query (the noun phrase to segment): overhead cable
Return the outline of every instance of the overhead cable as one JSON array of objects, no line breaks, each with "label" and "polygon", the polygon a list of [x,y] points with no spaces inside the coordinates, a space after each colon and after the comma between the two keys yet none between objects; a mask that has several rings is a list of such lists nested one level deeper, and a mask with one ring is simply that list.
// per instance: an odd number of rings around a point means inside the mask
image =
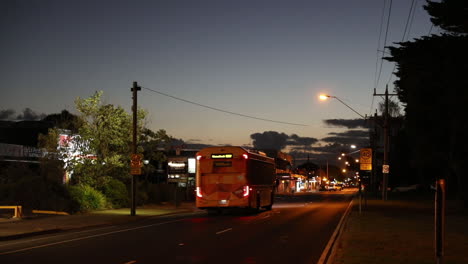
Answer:
[{"label": "overhead cable", "polygon": [[299,126],[307,126],[309,125],[303,124],[286,122],[257,117],[250,115],[243,114],[229,111],[218,108],[213,107],[198,103],[184,99],[167,94],[163,92],[145,87],[142,87],[142,89],[145,89],[152,92],[184,102],[209,109],[225,113],[233,115],[235,115],[252,119],[260,120],[264,121],[277,123],[290,125]]}]

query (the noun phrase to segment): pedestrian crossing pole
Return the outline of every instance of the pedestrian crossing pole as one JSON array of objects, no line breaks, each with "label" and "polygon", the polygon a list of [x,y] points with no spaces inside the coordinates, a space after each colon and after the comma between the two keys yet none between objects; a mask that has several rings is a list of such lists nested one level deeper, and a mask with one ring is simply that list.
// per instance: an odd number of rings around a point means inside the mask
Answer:
[{"label": "pedestrian crossing pole", "polygon": [[[132,107],[133,117],[133,135],[132,150],[132,154],[135,155],[137,154],[137,92],[141,90],[141,86],[140,88],[137,84],[137,82],[133,82],[133,87],[131,88],[132,94],[133,103]],[[135,216],[136,214],[136,178],[137,176],[132,173],[131,184],[131,216]]]}]

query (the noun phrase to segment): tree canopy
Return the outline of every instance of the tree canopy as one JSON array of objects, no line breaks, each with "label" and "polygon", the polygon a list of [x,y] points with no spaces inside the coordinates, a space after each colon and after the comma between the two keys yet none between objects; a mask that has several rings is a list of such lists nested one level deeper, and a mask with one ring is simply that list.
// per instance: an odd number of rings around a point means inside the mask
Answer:
[{"label": "tree canopy", "polygon": [[466,187],[466,181],[463,177],[463,166],[468,157],[468,147],[465,135],[468,128],[468,119],[466,102],[468,101],[468,36],[462,33],[467,33],[468,7],[468,1],[452,0],[445,0],[439,3],[428,1],[426,8],[432,17],[431,21],[447,31],[439,35],[426,36],[412,41],[399,43],[399,46],[390,47],[391,56],[388,60],[396,62],[397,68],[395,85],[399,98],[405,105],[405,126],[411,147],[411,158],[427,181],[442,177],[448,179],[450,188],[457,191],[459,198],[463,198],[468,206],[468,195],[464,191]]}]

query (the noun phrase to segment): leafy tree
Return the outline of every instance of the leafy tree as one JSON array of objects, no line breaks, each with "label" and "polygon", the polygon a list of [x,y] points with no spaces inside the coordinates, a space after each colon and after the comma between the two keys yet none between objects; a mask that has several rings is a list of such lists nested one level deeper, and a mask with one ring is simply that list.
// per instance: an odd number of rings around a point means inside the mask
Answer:
[{"label": "leafy tree", "polygon": [[[398,103],[395,101],[389,99],[388,102],[388,112],[390,117],[397,117],[401,116],[401,109]],[[385,103],[384,101],[380,103],[379,103],[378,107],[381,114],[382,112],[382,115],[385,111]]]},{"label": "leafy tree", "polygon": [[431,20],[434,25],[439,26],[446,31],[451,32],[456,34],[461,33],[468,33],[468,10],[466,0],[442,0],[441,2],[427,1],[429,3],[424,7],[432,17]]},{"label": "leafy tree", "polygon": [[457,197],[465,202],[467,208],[468,202],[467,182],[464,176],[464,165],[468,160],[468,146],[465,135],[468,128],[468,115],[466,115],[466,103],[468,99],[468,63],[468,53],[466,47],[468,47],[467,25],[468,13],[468,1],[452,0],[444,0],[439,3],[428,1],[426,8],[432,17],[432,21],[447,31],[442,34],[423,37],[412,42],[399,43],[399,47],[390,47],[391,57],[386,59],[397,63],[398,69],[395,84],[400,100],[405,104],[407,134],[412,148],[411,158],[419,169],[419,173],[426,182],[442,177],[448,180],[449,193],[457,193]]},{"label": "leafy tree", "polygon": [[57,128],[71,131],[71,133],[77,133],[79,129],[83,124],[83,120],[82,119],[66,110],[62,110],[61,113],[51,114],[42,119],[43,122],[46,122],[51,123],[54,128]]},{"label": "leafy tree", "polygon": [[143,167],[144,172],[143,172],[145,176],[154,173],[156,169],[154,162],[159,163],[167,160],[167,158],[163,151],[163,150],[167,151],[170,149],[173,138],[168,135],[165,130],[161,129],[155,132],[147,128],[143,128],[139,141],[141,142],[140,145],[143,150],[143,154],[145,159],[151,161]]},{"label": "leafy tree", "polygon": [[[87,99],[77,98],[75,102],[77,110],[80,112],[80,116],[84,121],[79,130],[79,136],[76,140],[80,149],[81,155],[93,155],[92,159],[84,159],[74,160],[72,166],[75,181],[97,188],[109,181],[108,177],[125,181],[129,179],[130,175],[129,163],[130,159],[132,139],[132,117],[122,107],[109,104],[105,104],[101,103],[102,91],[96,93]],[[146,113],[142,110],[138,110],[138,131],[142,130],[144,120]]]}]

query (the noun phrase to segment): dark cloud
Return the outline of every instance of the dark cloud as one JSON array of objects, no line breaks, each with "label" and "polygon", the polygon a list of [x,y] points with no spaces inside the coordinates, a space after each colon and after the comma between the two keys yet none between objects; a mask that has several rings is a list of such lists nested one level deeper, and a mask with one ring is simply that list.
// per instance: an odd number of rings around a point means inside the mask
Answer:
[{"label": "dark cloud", "polygon": [[329,143],[332,143],[344,145],[349,145],[353,144],[361,147],[369,144],[369,132],[366,130],[347,130],[349,131],[341,132],[333,132],[329,133],[329,137],[322,138],[321,141]]},{"label": "dark cloud", "polygon": [[267,149],[282,150],[287,144],[287,143],[289,136],[284,133],[279,133],[275,131],[266,131],[262,133],[255,133],[250,135],[250,136],[253,141],[253,147],[257,149]]},{"label": "dark cloud", "polygon": [[4,110],[0,110],[0,120],[10,120],[14,119],[14,117],[15,111],[12,109],[8,109]]},{"label": "dark cloud", "polygon": [[29,108],[25,108],[23,111],[23,113],[18,115],[16,118],[18,120],[27,120],[29,121],[40,120],[47,116],[44,113],[40,114],[36,113],[36,112]]},{"label": "dark cloud", "polygon": [[312,145],[318,142],[318,139],[311,137],[299,137],[298,135],[294,134],[289,137],[289,138],[287,142],[287,145],[292,146],[292,151],[296,150],[301,151],[305,151],[305,150],[309,151],[312,150]]},{"label": "dark cloud", "polygon": [[368,138],[369,134],[369,131],[367,130],[348,130],[344,132],[332,132],[328,133],[328,135],[332,135],[340,137],[353,137],[364,138]]},{"label": "dark cloud", "polygon": [[312,149],[312,145],[318,142],[318,139],[311,137],[301,137],[296,134],[293,134],[289,136],[287,134],[274,131],[266,131],[262,133],[255,133],[250,136],[253,140],[253,147],[257,149],[268,149],[281,150],[287,146],[292,146],[292,149],[299,149],[303,151]]},{"label": "dark cloud", "polygon": [[327,154],[336,155],[339,153],[343,152],[343,150],[346,146],[342,144],[336,143],[328,143],[330,144],[321,145],[314,148],[314,150],[322,155]]},{"label": "dark cloud", "polygon": [[296,146],[303,146],[307,145],[308,146],[314,144],[318,142],[318,139],[311,137],[301,137],[295,134],[291,134],[293,135],[290,135],[288,141],[287,140],[287,145]]},{"label": "dark cloud", "polygon": [[360,119],[329,119],[327,120],[323,120],[324,123],[330,126],[339,127],[345,127],[349,129],[360,128],[368,128],[369,126],[369,122],[368,120]]}]

